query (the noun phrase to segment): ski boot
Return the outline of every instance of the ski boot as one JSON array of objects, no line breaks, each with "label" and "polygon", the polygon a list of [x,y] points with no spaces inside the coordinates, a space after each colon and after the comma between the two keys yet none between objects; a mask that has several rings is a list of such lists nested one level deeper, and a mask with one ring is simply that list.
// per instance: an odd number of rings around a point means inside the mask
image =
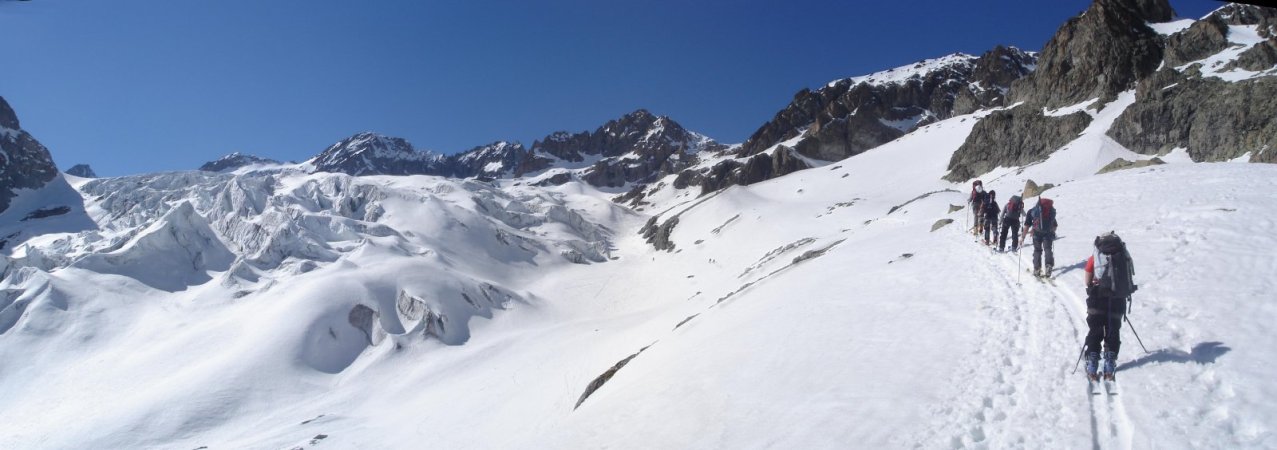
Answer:
[{"label": "ski boot", "polygon": [[1094,382],[1099,380],[1098,366],[1099,360],[1099,352],[1087,352],[1085,356],[1085,370],[1089,381]]},{"label": "ski boot", "polygon": [[1104,381],[1112,381],[1115,379],[1116,363],[1116,352],[1110,352],[1103,352],[1103,361],[1102,368]]}]

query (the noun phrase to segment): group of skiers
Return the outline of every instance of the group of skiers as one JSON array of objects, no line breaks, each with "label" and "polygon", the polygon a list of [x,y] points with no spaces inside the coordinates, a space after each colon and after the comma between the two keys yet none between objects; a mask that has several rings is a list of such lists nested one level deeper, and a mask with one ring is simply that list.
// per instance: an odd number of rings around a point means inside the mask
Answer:
[{"label": "group of skiers", "polygon": [[[1024,202],[1019,195],[1012,195],[1004,208],[999,208],[995,191],[985,191],[980,180],[975,180],[969,200],[974,216],[973,233],[978,236],[983,235],[983,244],[991,246],[996,245],[999,252],[1005,252],[1007,239],[1010,235],[1012,244],[1010,252],[1017,252],[1023,244],[1022,235],[1026,238],[1031,236],[1034,249],[1033,256],[1033,275],[1040,277],[1049,277],[1052,272],[1054,264],[1053,243],[1057,226],[1056,215],[1052,200],[1040,197],[1038,203],[1024,214]],[[1022,214],[1024,215],[1023,233],[1019,222]],[[999,219],[1001,224],[999,233]]]},{"label": "group of skiers", "polygon": [[[1130,296],[1138,287],[1133,282],[1133,263],[1124,243],[1113,231],[1097,236],[1094,242],[1094,252],[1085,264],[1085,280],[1088,332],[1081,357],[1085,357],[1087,378],[1093,382],[1101,379],[1114,380],[1117,354],[1120,348],[1120,328],[1131,303]],[[999,208],[995,191],[985,191],[981,181],[975,180],[968,200],[974,219],[973,234],[981,237],[985,245],[996,246],[998,252],[1006,252],[1006,238],[1011,237],[1011,252],[1017,252],[1023,244],[1023,239],[1032,238],[1033,248],[1033,276],[1050,279],[1054,265],[1053,244],[1058,224],[1052,200],[1040,196],[1036,205],[1025,214],[1023,201],[1019,195],[1013,195],[1003,208]],[[1024,219],[1021,232],[1020,218],[1023,213]]]}]

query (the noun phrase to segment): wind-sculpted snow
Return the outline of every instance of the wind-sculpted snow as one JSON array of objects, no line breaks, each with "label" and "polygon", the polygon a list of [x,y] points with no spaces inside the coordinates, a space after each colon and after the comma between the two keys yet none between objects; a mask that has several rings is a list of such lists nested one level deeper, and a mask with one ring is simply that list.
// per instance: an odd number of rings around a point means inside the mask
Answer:
[{"label": "wind-sculpted snow", "polygon": [[187,286],[201,284],[212,279],[207,273],[225,271],[236,257],[225,246],[203,217],[198,214],[189,202],[184,202],[170,210],[154,223],[137,233],[134,238],[122,244],[119,249],[103,253],[93,253],[73,263],[75,267],[102,273],[113,273],[132,277],[154,288],[169,291],[181,290]]},{"label": "wind-sculpted snow", "polygon": [[[214,339],[262,348],[237,370],[267,370],[291,354],[300,367],[326,374],[342,373],[374,349],[420,347],[425,340],[460,346],[470,339],[473,318],[490,318],[513,303],[531,301],[520,286],[546,267],[608,261],[612,231],[586,217],[601,210],[579,211],[571,195],[544,190],[504,191],[491,184],[426,177],[354,177],[342,174],[307,174],[287,169],[225,174],[193,171],[79,181],[79,194],[61,179],[42,190],[18,196],[12,209],[0,217],[10,250],[0,263],[0,335],[10,335],[9,342],[75,339],[76,332],[49,331],[72,322],[91,336],[139,327],[157,332],[169,326],[146,325],[151,310],[179,299],[190,300],[161,315],[198,314],[197,324],[237,317],[236,308],[250,308],[262,327]],[[31,215],[37,204],[62,205],[59,214]]]}]

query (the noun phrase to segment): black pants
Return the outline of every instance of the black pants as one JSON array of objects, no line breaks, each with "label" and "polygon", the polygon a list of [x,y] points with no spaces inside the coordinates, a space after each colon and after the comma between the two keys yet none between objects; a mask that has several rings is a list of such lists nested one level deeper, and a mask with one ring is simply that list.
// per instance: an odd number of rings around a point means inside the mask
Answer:
[{"label": "black pants", "polygon": [[1018,220],[1003,220],[1000,237],[999,238],[999,250],[1004,250],[1009,230],[1013,245],[1013,249],[1018,248],[1019,232]]},{"label": "black pants", "polygon": [[983,233],[983,238],[985,242],[992,242],[991,239],[997,239],[997,221],[996,217],[990,218],[986,216],[984,221],[985,225]]},{"label": "black pants", "polygon": [[1041,269],[1044,255],[1045,257],[1045,265],[1049,267],[1054,267],[1053,248],[1053,244],[1054,236],[1046,233],[1032,232],[1034,249],[1033,256],[1034,271]]},{"label": "black pants", "polygon": [[1101,352],[1101,340],[1104,345],[1104,350],[1116,353],[1120,350],[1120,329],[1125,311],[1126,304],[1125,299],[1120,299],[1097,296],[1087,297],[1088,314],[1086,320],[1089,330],[1085,340],[1086,346],[1086,352]]}]

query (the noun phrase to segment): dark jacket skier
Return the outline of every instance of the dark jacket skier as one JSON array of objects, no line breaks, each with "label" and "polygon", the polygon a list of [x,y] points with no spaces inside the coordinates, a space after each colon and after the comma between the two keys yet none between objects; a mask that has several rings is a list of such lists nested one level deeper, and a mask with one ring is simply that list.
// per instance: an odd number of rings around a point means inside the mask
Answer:
[{"label": "dark jacket skier", "polygon": [[974,222],[971,230],[973,234],[979,235],[982,229],[981,227],[983,218],[982,210],[987,199],[987,195],[980,180],[973,181],[973,188],[969,198],[970,209],[972,212]]},{"label": "dark jacket skier", "polygon": [[997,203],[996,196],[996,191],[989,191],[988,196],[986,199],[982,213],[983,216],[982,221],[984,225],[983,234],[983,240],[985,245],[992,245],[997,236],[997,230],[998,218],[1000,210]]},{"label": "dark jacket skier", "polygon": [[[1133,281],[1133,263],[1125,245],[1115,233],[1110,231],[1096,238],[1093,255],[1088,259],[1085,269],[1085,276],[1088,332],[1085,343],[1087,376],[1094,382],[1101,376],[1108,380],[1113,380],[1116,368],[1116,358],[1120,349],[1120,329],[1130,295],[1138,288]],[[1100,366],[1101,354],[1104,360]]]},{"label": "dark jacket skier", "polygon": [[998,246],[999,251],[1005,251],[1006,242],[1009,233],[1011,236],[1012,248],[1010,251],[1014,252],[1018,250],[1019,246],[1019,224],[1023,211],[1023,202],[1020,196],[1016,195],[1011,197],[1002,212],[1001,229]]},{"label": "dark jacket skier", "polygon": [[[1040,198],[1037,205],[1026,213],[1024,228],[1025,237],[1032,236],[1034,249],[1033,258],[1034,270],[1034,276],[1050,277],[1054,266],[1053,249],[1053,242],[1056,238],[1057,212],[1053,205],[1052,199]],[[1042,269],[1045,262],[1045,270]]]}]

